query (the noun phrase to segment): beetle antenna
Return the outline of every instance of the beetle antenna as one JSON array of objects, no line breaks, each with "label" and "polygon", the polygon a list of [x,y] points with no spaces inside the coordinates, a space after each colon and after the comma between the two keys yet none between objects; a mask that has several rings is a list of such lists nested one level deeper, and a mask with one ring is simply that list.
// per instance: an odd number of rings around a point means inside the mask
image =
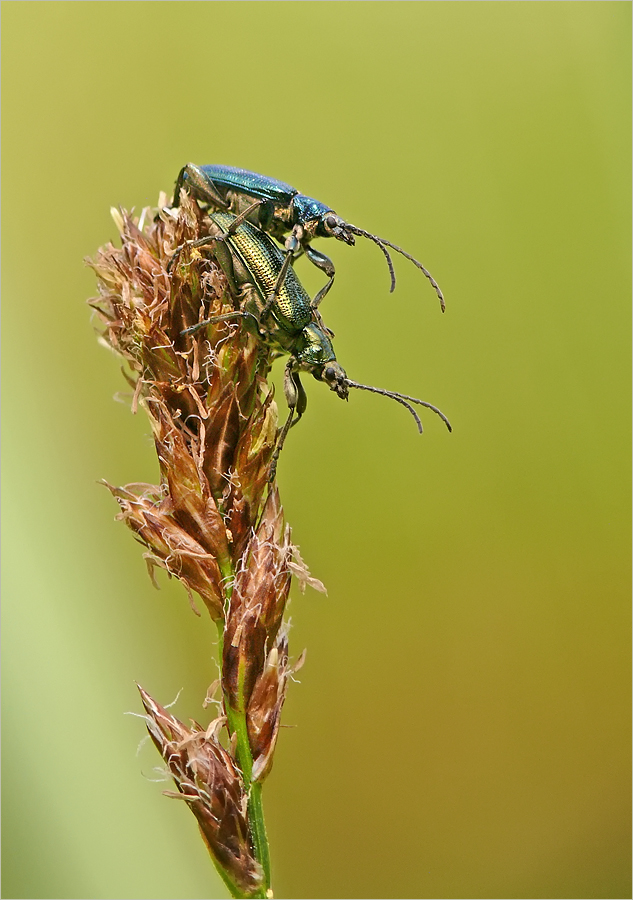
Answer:
[{"label": "beetle antenna", "polygon": [[390,292],[395,291],[396,281],[395,271],[391,257],[384,244],[383,240],[372,234],[354,226],[349,224],[345,227],[353,233],[354,233],[369,239],[378,245],[385,257],[388,265],[391,281]]},{"label": "beetle antenna", "polygon": [[[372,240],[380,246],[384,253],[387,253],[386,247],[391,248],[411,261],[416,267],[420,269],[429,281],[435,290],[440,302],[442,312],[444,312],[446,307],[445,300],[441,289],[429,271],[425,268],[421,262],[405,251],[400,247],[382,238],[364,231],[353,226],[349,226],[352,231],[368,238]],[[392,284],[391,291],[393,291],[395,284],[395,278],[391,263],[390,264],[390,270],[392,273]]]},{"label": "beetle antenna", "polygon": [[358,383],[346,378],[344,383],[349,387],[365,390],[383,395],[392,398],[407,408],[414,418],[418,427],[419,433],[423,433],[423,429],[421,421],[417,413],[410,403],[414,403],[428,408],[437,414],[443,421],[447,427],[448,431],[452,433],[452,427],[448,419],[438,408],[431,404],[414,397]]},{"label": "beetle antenna", "polygon": [[396,245],[395,245],[384,239],[380,238],[382,242],[408,259],[417,267],[421,270],[434,288],[439,299],[442,312],[445,312],[446,305],[444,297],[441,289],[429,271],[423,266],[421,262]]}]

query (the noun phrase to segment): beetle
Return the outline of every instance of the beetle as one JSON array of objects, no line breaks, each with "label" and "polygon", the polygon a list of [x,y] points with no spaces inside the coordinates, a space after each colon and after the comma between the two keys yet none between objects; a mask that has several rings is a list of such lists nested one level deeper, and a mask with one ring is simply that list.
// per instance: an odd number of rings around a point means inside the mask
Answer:
[{"label": "beetle", "polygon": [[199,201],[212,207],[237,213],[237,221],[233,227],[232,234],[246,218],[275,237],[285,248],[289,265],[295,254],[305,253],[309,260],[327,276],[328,280],[312,301],[313,308],[317,308],[332,286],[335,274],[334,265],[328,257],[311,246],[311,240],[318,237],[332,237],[354,246],[356,235],[367,238],[378,245],[386,258],[391,278],[390,292],[396,288],[395,270],[387,247],[394,250],[414,263],[427,277],[437,293],[443,312],[446,305],[441,289],[430,273],[420,262],[397,245],[346,222],[327,205],[303,194],[287,183],[240,168],[220,165],[197,165],[189,163],[181,169],[176,184],[173,202],[174,207],[179,206],[181,189],[185,188]]},{"label": "beetle", "polygon": [[[246,326],[256,333],[263,342],[281,354],[289,353],[284,373],[283,386],[289,414],[278,436],[272,459],[269,480],[273,481],[278,458],[290,428],[300,420],[307,407],[307,397],[299,375],[304,372],[323,382],[342,399],[347,400],[351,389],[365,390],[392,398],[406,407],[415,419],[419,432],[423,431],[421,420],[411,404],[417,404],[428,408],[440,416],[450,432],[452,427],[445,415],[432,404],[410,396],[352,381],[337,360],[331,340],[333,334],[324,324],[318,311],[292,268],[287,268],[287,258],[266,232],[228,212],[217,212],[210,215],[210,232],[206,242],[215,242],[215,256],[225,274],[234,297],[241,296],[240,308],[206,319],[183,330],[182,335],[190,335],[210,324],[235,318],[242,318]],[[279,282],[285,268],[285,277]]]}]

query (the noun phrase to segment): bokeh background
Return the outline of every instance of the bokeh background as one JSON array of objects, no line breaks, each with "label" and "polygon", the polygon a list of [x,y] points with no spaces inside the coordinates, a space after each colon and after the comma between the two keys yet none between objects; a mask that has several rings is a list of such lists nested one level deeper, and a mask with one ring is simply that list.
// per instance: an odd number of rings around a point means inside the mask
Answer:
[{"label": "bokeh background", "polygon": [[[85,299],[95,294],[94,279],[81,260],[116,235],[108,207],[153,205],[186,161],[235,164],[281,178],[421,257],[445,290],[448,308],[443,317],[432,289],[408,261],[397,258],[398,288],[390,297],[384,259],[373,244],[321,246],[337,263],[337,283],[322,308],[350,377],[422,397],[441,406],[454,422],[452,435],[428,412],[422,439],[404,409],[377,396],[358,393],[345,405],[316,382],[309,385],[309,413],[287,442],[280,468],[282,498],[304,556],[330,593],[293,596],[291,648],[309,659],[289,697],[275,768],[264,792],[277,896],[301,898],[629,897],[629,579],[630,3],[621,2],[124,2],[4,2],[3,11],[4,632],[4,898],[217,898],[225,896],[185,805],[167,801],[153,780],[159,759],[148,744],[135,756],[143,731],[135,679],[166,704],[182,689],[175,714],[202,718],[201,701],[216,673],[212,626],[192,614],[183,588],[162,579],[159,593],[148,582],[140,546],[115,518],[116,504],[98,482],[153,481],[157,473],[147,421],[131,415],[118,360],[97,345]],[[304,260],[297,269],[311,291],[323,280]]]}]

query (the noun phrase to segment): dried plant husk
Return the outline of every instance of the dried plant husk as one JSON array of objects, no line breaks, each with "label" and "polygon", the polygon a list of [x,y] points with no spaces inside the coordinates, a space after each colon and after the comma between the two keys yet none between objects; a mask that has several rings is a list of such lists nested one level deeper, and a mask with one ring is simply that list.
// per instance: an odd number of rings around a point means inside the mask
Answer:
[{"label": "dried plant husk", "polygon": [[[158,461],[159,483],[155,485],[133,483],[118,487],[106,483],[121,508],[119,516],[147,548],[145,556],[151,575],[157,566],[182,582],[197,613],[195,595],[199,596],[220,631],[223,646],[221,682],[225,714],[212,729],[187,729],[141,690],[150,733],[182,795],[194,813],[211,854],[235,896],[265,896],[271,891],[259,787],[271,768],[288,680],[300,663],[289,663],[287,631],[283,618],[293,574],[302,586],[324,587],[308,573],[285,522],[276,484],[268,481],[277,432],[277,408],[267,379],[276,352],[239,320],[218,322],[187,336],[181,331],[202,320],[234,311],[240,304],[214,255],[213,245],[197,250],[190,243],[208,235],[209,220],[183,192],[179,209],[168,209],[163,195],[157,211],[144,210],[139,219],[119,209],[112,212],[121,236],[121,248],[108,243],[89,263],[97,275],[99,296],[90,302],[102,324],[101,341],[125,360],[124,374],[132,389],[132,409],[144,408],[151,424]],[[219,741],[224,729],[226,749]]]},{"label": "dried plant husk", "polygon": [[[98,277],[100,296],[92,303],[105,327],[101,338],[129,364],[128,381],[134,386],[133,409],[142,403],[151,421],[161,476],[155,499],[129,485],[116,492],[125,519],[164,568],[201,596],[214,619],[222,619],[223,577],[238,564],[259,517],[268,487],[267,478],[276,435],[277,411],[267,379],[274,353],[238,322],[221,322],[189,337],[180,332],[204,316],[227,313],[235,308],[224,274],[211,254],[188,249],[187,243],[204,234],[204,218],[195,203],[185,200],[175,216],[163,211],[143,229],[129,214],[117,213],[123,247],[105,246],[91,263]],[[180,262],[170,275],[166,268],[176,248],[185,243]],[[189,547],[183,531],[196,543]]]},{"label": "dried plant husk", "polygon": [[155,701],[139,686],[142,701],[145,709],[148,732],[159,752],[163,757],[178,789],[178,793],[166,792],[167,796],[185,800],[197,820],[203,838],[210,852],[219,865],[222,873],[244,895],[253,895],[263,884],[263,869],[255,858],[250,844],[247,816],[247,800],[240,773],[229,753],[220,745],[216,733],[223,720],[214,722],[205,730],[195,724],[189,729]]}]

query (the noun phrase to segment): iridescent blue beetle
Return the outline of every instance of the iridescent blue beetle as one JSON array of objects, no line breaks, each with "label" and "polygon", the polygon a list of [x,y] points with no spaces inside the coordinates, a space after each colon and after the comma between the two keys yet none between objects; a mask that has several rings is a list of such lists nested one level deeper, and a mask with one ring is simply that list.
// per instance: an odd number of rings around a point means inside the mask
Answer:
[{"label": "iridescent blue beetle", "polygon": [[328,281],[313,299],[312,305],[316,309],[332,286],[335,274],[334,265],[328,257],[311,246],[310,241],[318,237],[334,237],[350,245],[355,245],[355,235],[365,237],[377,244],[386,258],[391,278],[391,292],[395,287],[395,272],[387,246],[413,262],[429,280],[437,293],[443,312],[446,306],[441,289],[429,272],[419,261],[394,244],[344,221],[329,207],[317,200],[304,195],[287,183],[243,169],[219,165],[197,165],[190,163],[183,167],[176,182],[173,205],[179,206],[181,189],[185,189],[200,202],[216,209],[231,211],[237,215],[232,232],[246,219],[277,239],[286,248],[286,260],[274,292],[276,297],[294,256],[302,253],[328,277]]}]

